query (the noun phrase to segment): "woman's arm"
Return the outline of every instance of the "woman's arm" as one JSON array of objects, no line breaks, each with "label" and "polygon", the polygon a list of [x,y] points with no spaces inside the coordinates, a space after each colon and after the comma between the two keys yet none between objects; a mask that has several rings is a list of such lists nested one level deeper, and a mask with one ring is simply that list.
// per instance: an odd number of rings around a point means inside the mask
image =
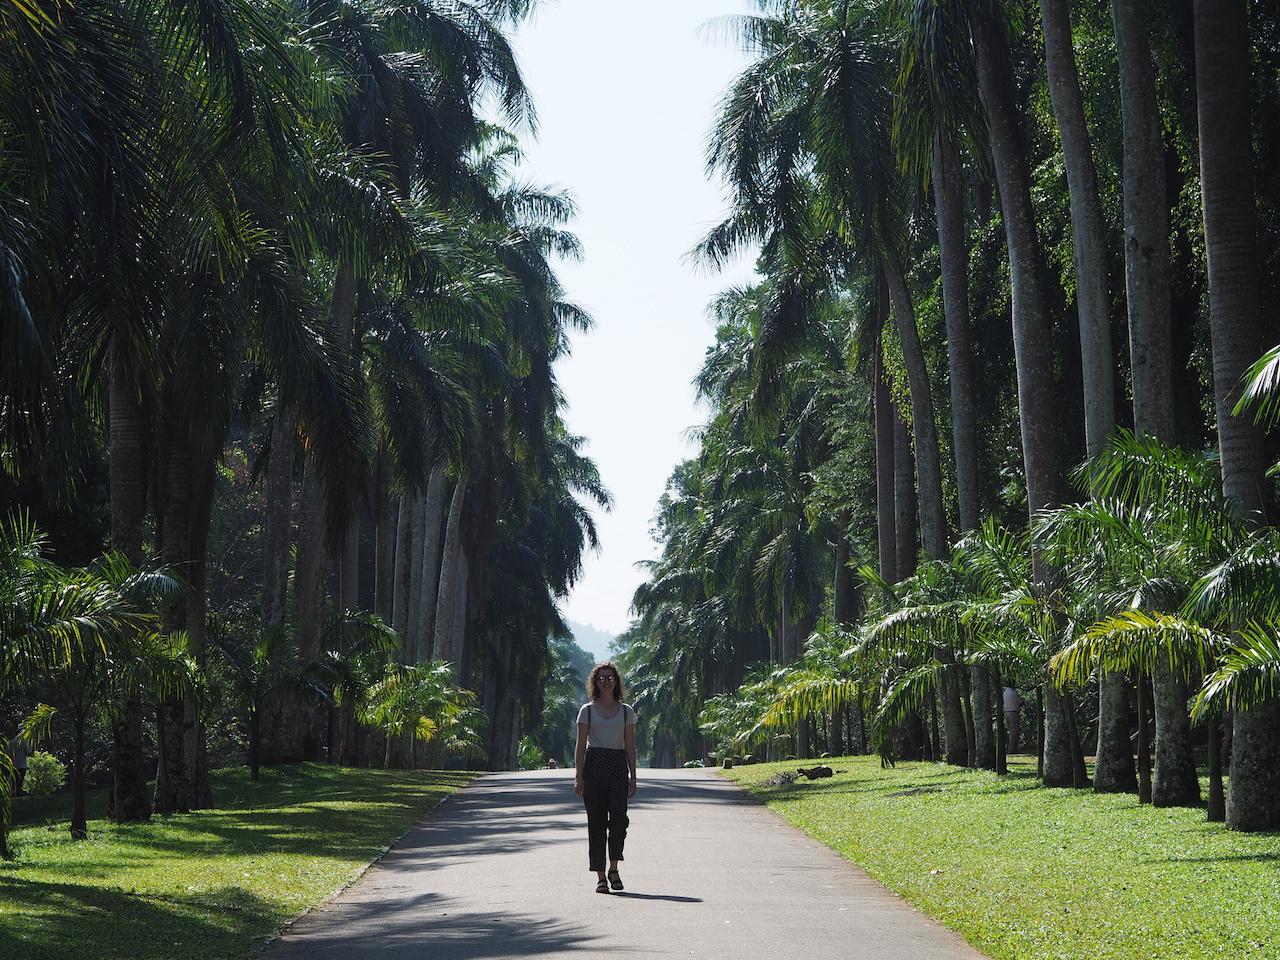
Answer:
[{"label": "woman's arm", "polygon": [[575,751],[575,793],[581,796],[584,792],[583,769],[585,757],[588,728],[588,724],[579,722],[577,726],[578,730]]},{"label": "woman's arm", "polygon": [[628,796],[633,796],[637,786],[637,764],[635,742],[635,723],[627,723],[624,728],[624,744],[630,771],[630,776]]}]

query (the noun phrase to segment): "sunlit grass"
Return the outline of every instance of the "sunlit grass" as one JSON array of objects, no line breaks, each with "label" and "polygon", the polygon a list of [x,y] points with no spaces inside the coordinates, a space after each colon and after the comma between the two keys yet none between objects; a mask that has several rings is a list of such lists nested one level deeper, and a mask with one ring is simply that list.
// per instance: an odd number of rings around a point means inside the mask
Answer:
[{"label": "sunlit grass", "polygon": [[[14,862],[0,861],[0,957],[27,960],[184,958],[194,960],[246,957],[295,915],[320,902],[349,881],[389,843],[473,775],[458,772],[357,770],[309,764],[263,770],[262,781],[253,785],[241,769],[215,774],[216,809],[122,827],[99,818],[90,822],[90,839],[76,844],[68,836],[66,796],[37,801],[23,798],[15,804]],[[92,796],[91,817],[105,813],[105,790]]]},{"label": "sunlit grass", "polygon": [[802,830],[838,851],[925,912],[960,932],[977,948],[1000,960],[1172,960],[1176,958],[1273,959],[1280,955],[1280,835],[1243,835],[1206,822],[1203,809],[1157,809],[1139,806],[1135,795],[1101,796],[1088,791],[1040,788],[1031,763],[1016,763],[1008,777],[926,763],[905,763],[884,771],[873,757],[827,760],[837,772],[834,778],[779,787],[764,786],[764,780],[796,763],[739,767],[727,772]]}]

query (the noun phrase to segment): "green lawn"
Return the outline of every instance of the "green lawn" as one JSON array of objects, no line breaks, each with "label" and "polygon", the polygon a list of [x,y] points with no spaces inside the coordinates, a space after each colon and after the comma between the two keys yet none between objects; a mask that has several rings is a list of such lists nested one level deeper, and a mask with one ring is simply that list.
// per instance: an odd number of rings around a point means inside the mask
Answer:
[{"label": "green lawn", "polygon": [[1038,787],[1032,764],[1017,764],[1008,777],[924,763],[905,763],[884,771],[873,757],[827,760],[838,773],[831,779],[779,787],[764,786],[765,779],[796,764],[766,764],[735,768],[727,773],[808,834],[827,844],[927,913],[960,932],[973,946],[1001,960],[1230,958],[1272,960],[1280,955],[1280,835],[1243,835],[1205,822],[1203,810],[1139,807],[1135,797]]},{"label": "green lawn", "polygon": [[[90,822],[90,840],[72,843],[67,832],[68,799],[64,796],[43,800],[20,799],[15,805],[14,862],[0,861],[0,957],[27,960],[134,958],[238,958],[248,956],[292,917],[326,899],[436,804],[471,778],[470,773],[362,770],[309,764],[263,770],[261,782],[252,784],[243,769],[215,773],[215,795],[220,808],[121,828],[99,818]],[[102,817],[106,797],[98,790],[91,805],[91,816]]]}]

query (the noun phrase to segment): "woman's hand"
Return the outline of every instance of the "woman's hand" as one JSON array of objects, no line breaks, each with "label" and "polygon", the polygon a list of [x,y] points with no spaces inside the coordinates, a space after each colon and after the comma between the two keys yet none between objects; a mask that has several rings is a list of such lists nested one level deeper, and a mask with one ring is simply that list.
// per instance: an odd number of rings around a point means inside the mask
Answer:
[{"label": "woman's hand", "polygon": [[580,796],[584,795],[584,783],[581,776],[577,776],[575,779],[574,791],[576,795]]},{"label": "woman's hand", "polygon": [[635,795],[637,788],[637,779],[635,775],[632,775],[629,780],[628,793],[628,797],[632,797]]}]

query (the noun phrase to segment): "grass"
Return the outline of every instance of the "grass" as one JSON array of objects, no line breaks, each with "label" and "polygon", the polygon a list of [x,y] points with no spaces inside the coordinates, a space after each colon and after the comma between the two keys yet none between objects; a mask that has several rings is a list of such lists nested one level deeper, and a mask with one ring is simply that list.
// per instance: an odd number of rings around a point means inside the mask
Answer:
[{"label": "grass", "polygon": [[14,861],[0,861],[0,957],[27,960],[85,960],[182,958],[188,960],[227,960],[249,956],[294,916],[327,899],[415,822],[473,775],[461,772],[364,770],[308,764],[265,769],[255,785],[241,769],[216,772],[214,786],[218,809],[119,827],[105,820],[105,790],[91,796],[89,841],[72,842],[67,827],[69,801],[65,795],[45,800],[21,799],[15,802]]},{"label": "grass", "polygon": [[802,830],[827,845],[997,960],[1172,960],[1176,958],[1274,959],[1280,952],[1280,834],[1237,834],[1205,821],[1203,809],[1157,809],[1139,806],[1135,797],[1039,787],[1032,763],[1014,763],[1009,777],[924,763],[905,763],[883,771],[874,757],[827,760],[838,773],[830,779],[771,788],[763,781],[796,763],[745,766],[725,772]]}]

